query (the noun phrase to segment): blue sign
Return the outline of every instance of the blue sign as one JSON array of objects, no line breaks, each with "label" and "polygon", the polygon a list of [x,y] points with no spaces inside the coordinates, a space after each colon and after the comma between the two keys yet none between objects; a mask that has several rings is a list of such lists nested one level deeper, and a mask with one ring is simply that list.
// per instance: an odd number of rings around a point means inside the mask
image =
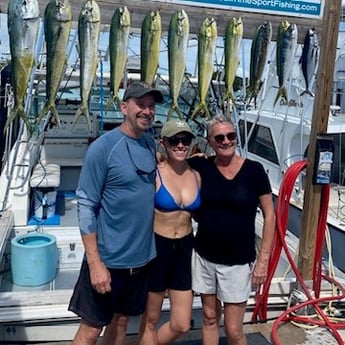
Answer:
[{"label": "blue sign", "polygon": [[231,10],[236,10],[258,12],[299,17],[308,17],[321,18],[324,5],[324,0],[303,0],[305,1],[297,0],[201,0],[197,1],[189,0],[155,0],[157,1],[169,3],[179,3],[187,5],[187,3],[194,6],[221,8]]}]

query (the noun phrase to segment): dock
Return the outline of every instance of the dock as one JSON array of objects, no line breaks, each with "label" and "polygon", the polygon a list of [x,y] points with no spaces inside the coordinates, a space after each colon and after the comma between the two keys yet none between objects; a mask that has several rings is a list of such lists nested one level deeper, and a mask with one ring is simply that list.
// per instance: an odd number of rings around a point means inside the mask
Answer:
[{"label": "dock", "polygon": [[[289,323],[287,323],[278,328],[278,336],[279,340],[282,345],[319,345],[317,344],[337,345],[337,342],[329,332],[321,328],[305,331],[300,328]],[[266,345],[273,344],[271,338],[271,334],[273,322],[267,322],[269,323],[251,324],[247,324],[244,326],[246,335],[247,335],[248,345]],[[201,329],[193,329],[173,344],[180,345],[201,345]],[[131,334],[127,336],[126,345],[138,345],[138,338],[136,334]],[[31,343],[26,343],[32,345],[70,345],[71,341],[61,341],[63,342]],[[226,341],[223,328],[221,327],[220,332],[221,334],[220,345],[226,345]],[[102,339],[100,338],[98,345],[101,345]],[[19,344],[24,345],[24,343],[17,343]],[[345,340],[345,333],[343,338]]]}]

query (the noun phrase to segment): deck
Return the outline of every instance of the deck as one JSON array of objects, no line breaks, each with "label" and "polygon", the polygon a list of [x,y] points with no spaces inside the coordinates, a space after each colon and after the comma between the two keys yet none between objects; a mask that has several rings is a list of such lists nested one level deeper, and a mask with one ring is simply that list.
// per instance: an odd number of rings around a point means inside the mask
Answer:
[{"label": "deck", "polygon": [[[321,329],[305,332],[302,329],[290,324],[283,324],[278,330],[278,339],[282,345],[326,345],[324,344],[332,345],[336,345],[337,343],[333,337],[326,331]],[[254,324],[247,324],[244,326],[246,335],[247,335],[248,345],[266,345],[273,344],[271,339],[272,323]],[[174,343],[177,345],[201,345],[201,333],[200,329],[193,329]],[[134,334],[128,334],[126,345],[138,345],[138,337]],[[32,345],[70,345],[70,342],[64,342],[30,343]],[[222,336],[220,344],[225,345],[224,332],[222,327],[221,330],[221,336]],[[97,344],[101,345],[102,340],[101,337]],[[343,339],[345,339],[345,335],[344,333]]]}]

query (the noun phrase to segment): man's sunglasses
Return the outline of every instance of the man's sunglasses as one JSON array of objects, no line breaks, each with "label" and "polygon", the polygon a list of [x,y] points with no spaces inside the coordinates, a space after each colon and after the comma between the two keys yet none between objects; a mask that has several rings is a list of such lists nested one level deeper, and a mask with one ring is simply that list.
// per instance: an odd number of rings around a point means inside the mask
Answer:
[{"label": "man's sunglasses", "polygon": [[216,143],[221,144],[224,142],[225,138],[226,137],[229,141],[233,141],[237,139],[237,133],[235,132],[230,132],[226,134],[227,135],[221,134],[214,136],[214,139]]},{"label": "man's sunglasses", "polygon": [[181,143],[185,146],[189,146],[191,143],[193,139],[193,137],[188,135],[184,136],[177,136],[167,137],[165,138],[170,146],[178,146],[180,142]]}]

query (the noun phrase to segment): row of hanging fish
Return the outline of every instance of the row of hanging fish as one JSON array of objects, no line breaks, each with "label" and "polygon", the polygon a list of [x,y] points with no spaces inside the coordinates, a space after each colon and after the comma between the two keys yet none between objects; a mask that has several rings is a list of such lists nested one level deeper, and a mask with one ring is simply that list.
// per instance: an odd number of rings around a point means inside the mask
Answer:
[{"label": "row of hanging fish", "polygon": [[[32,130],[24,106],[27,89],[30,77],[35,64],[36,46],[40,23],[38,0],[10,0],[8,7],[8,30],[10,42],[11,62],[12,67],[11,72],[12,84],[14,96],[14,105],[7,119],[4,129],[5,131],[14,118],[18,117],[22,118],[28,129]],[[66,53],[72,22],[72,17],[71,6],[67,0],[52,0],[46,5],[44,16],[44,28],[47,51],[46,94],[46,102],[36,121],[38,123],[50,110],[51,114],[51,122],[60,126],[60,120],[56,109],[55,102],[56,97],[66,65]]]},{"label": "row of hanging fish", "polygon": [[[8,8],[8,27],[12,65],[12,82],[14,93],[14,106],[6,122],[5,129],[15,117],[21,117],[30,129],[30,124],[24,108],[25,95],[35,61],[35,50],[40,20],[39,15],[38,0],[10,0]],[[37,125],[50,112],[52,125],[60,125],[60,119],[56,107],[56,98],[67,64],[67,51],[72,21],[71,7],[68,0],[51,0],[46,7],[43,20],[47,54],[46,89],[46,102],[36,121]],[[78,20],[78,30],[80,69],[80,92],[81,104],[75,115],[73,127],[81,116],[85,116],[87,124],[91,128],[88,102],[98,65],[98,48],[101,20],[100,9],[96,0],[87,0],[81,8]],[[177,103],[186,70],[186,58],[189,35],[189,21],[187,13],[182,9],[171,16],[168,32],[168,66],[171,106],[168,112],[168,119],[174,111],[181,119],[183,116]],[[120,101],[118,93],[122,81],[125,75],[129,37],[131,25],[131,16],[126,6],[115,9],[111,22],[109,37],[110,71],[110,86],[111,96],[106,106],[106,112],[113,104],[118,105]],[[211,81],[215,71],[214,62],[218,35],[216,19],[207,16],[201,23],[198,36],[198,77],[198,100],[190,117],[202,116],[211,117],[207,102],[207,97]],[[161,17],[158,11],[150,11],[143,20],[141,34],[141,80],[149,84],[154,84],[159,64],[160,46],[162,31]],[[220,103],[236,103],[233,86],[240,59],[240,50],[243,33],[243,23],[241,18],[232,18],[227,25],[224,38],[224,76],[225,90]],[[297,26],[285,20],[279,26],[276,49],[276,66],[279,88],[274,104],[281,98],[288,102],[286,83],[291,71],[297,47]],[[255,103],[262,86],[264,70],[267,63],[268,50],[272,35],[272,27],[270,21],[258,26],[252,41],[250,61],[250,76],[247,91],[247,101]],[[317,37],[313,30],[309,30],[306,36],[300,63],[305,81],[306,89],[303,94],[313,95],[310,86],[316,70],[318,59],[318,46]]]},{"label": "row of hanging fish", "polygon": [[[286,86],[288,80],[291,76],[298,44],[298,30],[296,25],[285,20],[280,23],[278,30],[276,46],[276,70],[279,88],[274,101],[274,106],[280,98],[284,104],[289,104],[289,99]],[[256,98],[263,82],[262,77],[265,62],[267,59],[268,46],[271,40],[272,29],[269,22],[265,22],[263,25],[259,26],[252,44],[250,71],[250,81],[249,85],[250,93],[250,99],[254,98],[255,105],[256,107]],[[299,61],[304,79],[305,83],[305,89],[299,96],[307,94],[313,97],[314,95],[310,89],[311,83],[315,78],[317,70],[319,58],[319,46],[318,37],[316,33],[313,29],[309,29],[306,34],[303,45],[302,54]]]},{"label": "row of hanging fish", "polygon": [[[207,103],[207,96],[214,71],[214,62],[217,38],[217,25],[214,18],[208,17],[202,23],[199,30],[198,43],[198,93],[199,101],[191,114],[192,118],[201,115],[211,118]],[[298,44],[298,33],[296,24],[291,24],[285,20],[279,25],[276,46],[276,70],[279,88],[273,105],[281,98],[288,104],[287,81],[290,78]],[[226,110],[230,110],[230,103],[236,104],[236,99],[233,92],[233,87],[238,67],[240,63],[240,51],[243,34],[243,26],[242,17],[229,19],[226,29],[224,39],[224,78],[225,90],[220,102],[220,107],[227,103]],[[249,84],[246,91],[246,101],[250,103],[253,99],[256,107],[257,97],[264,82],[264,74],[265,68],[269,62],[268,57],[272,36],[272,24],[267,21],[257,27],[251,46]],[[309,29],[304,39],[302,54],[299,62],[305,82],[305,89],[300,96],[307,94],[313,97],[314,95],[310,89],[311,84],[316,75],[319,58],[319,46],[318,37],[313,29]],[[174,61],[183,61],[181,58]]]}]

